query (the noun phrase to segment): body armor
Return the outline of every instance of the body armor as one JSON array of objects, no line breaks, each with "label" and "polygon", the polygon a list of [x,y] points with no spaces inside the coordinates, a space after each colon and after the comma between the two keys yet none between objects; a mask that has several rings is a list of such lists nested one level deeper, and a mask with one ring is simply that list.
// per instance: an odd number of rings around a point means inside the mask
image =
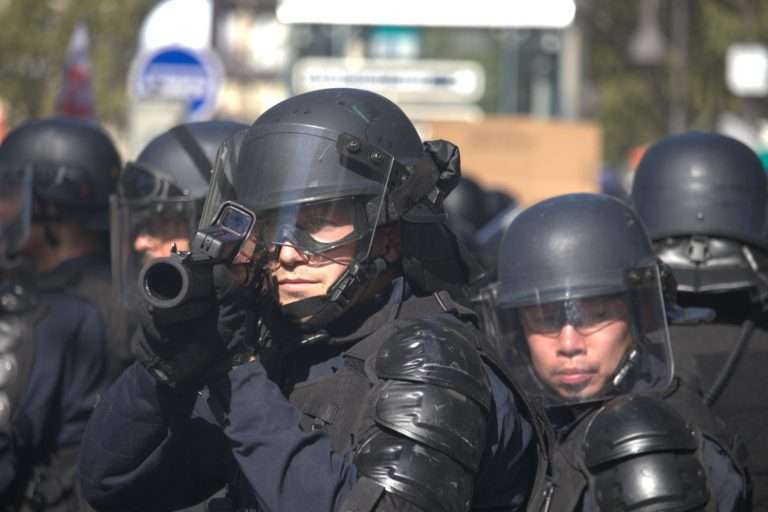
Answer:
[{"label": "body armor", "polygon": [[24,391],[34,357],[34,337],[32,333],[34,322],[38,320],[43,311],[38,302],[36,294],[29,285],[15,280],[5,280],[0,287],[0,430],[6,431],[10,428],[14,413],[24,395]]},{"label": "body armor", "polygon": [[[358,469],[358,481],[340,509],[345,512],[375,510],[389,494],[405,500],[417,510],[450,512],[469,510],[479,462],[484,449],[491,395],[483,363],[496,367],[497,361],[476,329],[458,318],[473,313],[451,301],[446,293],[406,300],[401,309],[394,305],[381,311],[386,314],[383,324],[343,353],[344,365],[333,375],[297,384],[290,389],[289,400],[302,411],[302,429],[309,431],[322,431],[327,434],[336,453],[350,455]],[[239,478],[234,488],[230,485],[230,499],[236,510],[248,509],[259,510],[255,504],[246,503],[248,492],[244,478]],[[518,407],[540,434],[542,421],[527,405],[523,397],[516,394]],[[544,463],[537,470],[543,476]]]}]

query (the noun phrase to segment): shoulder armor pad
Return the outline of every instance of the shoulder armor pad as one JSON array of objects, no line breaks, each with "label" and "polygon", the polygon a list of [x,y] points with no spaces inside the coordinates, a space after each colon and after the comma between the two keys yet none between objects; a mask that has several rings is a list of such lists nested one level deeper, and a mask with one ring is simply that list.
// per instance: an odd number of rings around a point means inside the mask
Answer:
[{"label": "shoulder armor pad", "polygon": [[379,430],[362,445],[354,461],[359,473],[375,481],[388,492],[399,496],[415,504],[425,511],[444,512],[464,512],[470,509],[473,488],[473,475],[468,470],[446,455],[419,444],[407,438],[397,437]]},{"label": "shoulder armor pad", "polygon": [[450,389],[428,384],[390,381],[381,389],[375,402],[374,419],[379,425],[396,432],[426,447],[438,450],[449,455],[470,469],[477,470],[485,444],[488,415],[476,402]]},{"label": "shoulder armor pad", "polygon": [[377,424],[430,448],[448,455],[472,471],[477,469],[484,449],[491,393],[480,357],[463,326],[422,320],[408,323],[395,331],[395,335],[385,342],[376,358],[376,374],[386,382],[381,386],[375,399],[374,418]]},{"label": "shoulder armor pad", "polygon": [[696,453],[698,446],[697,434],[670,405],[657,398],[645,396],[629,396],[613,400],[596,413],[587,428],[584,439],[584,461],[589,473],[590,491],[599,511],[665,510],[688,511],[701,510],[709,500],[709,490],[704,469]]},{"label": "shoulder armor pad", "polygon": [[668,451],[695,451],[699,445],[696,432],[671,406],[660,399],[647,396],[624,396],[611,401],[596,413],[586,430],[584,440],[585,464],[590,468],[627,457],[646,453]]},{"label": "shoulder armor pad", "polygon": [[474,338],[477,334],[472,328],[451,317],[444,316],[439,318],[422,319],[401,324],[382,346],[376,358],[375,365],[376,374],[379,378],[433,384],[456,391],[476,401],[485,410],[489,410],[491,395],[484,367],[479,353],[476,348]]}]

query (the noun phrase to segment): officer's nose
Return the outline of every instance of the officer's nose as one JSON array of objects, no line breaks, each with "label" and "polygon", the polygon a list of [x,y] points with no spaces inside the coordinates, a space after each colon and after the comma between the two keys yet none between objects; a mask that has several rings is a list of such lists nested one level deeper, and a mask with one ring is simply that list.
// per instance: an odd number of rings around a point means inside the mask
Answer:
[{"label": "officer's nose", "polygon": [[307,263],[307,257],[294,246],[287,244],[279,247],[279,261],[282,266],[289,268],[294,267],[297,265]]},{"label": "officer's nose", "polygon": [[586,353],[586,344],[584,336],[580,334],[576,328],[572,325],[566,323],[561,329],[558,336],[558,355],[564,357],[572,358]]}]

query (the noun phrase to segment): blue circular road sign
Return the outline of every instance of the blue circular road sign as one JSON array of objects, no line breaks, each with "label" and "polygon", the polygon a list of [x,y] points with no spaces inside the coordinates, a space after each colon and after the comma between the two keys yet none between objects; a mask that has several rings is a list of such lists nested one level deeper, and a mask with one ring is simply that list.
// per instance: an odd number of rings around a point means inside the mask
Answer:
[{"label": "blue circular road sign", "polygon": [[187,106],[187,121],[210,119],[215,110],[218,93],[223,77],[222,66],[215,54],[209,51],[180,47],[163,47],[152,51],[139,54],[134,61],[129,78],[129,89],[133,97],[140,100],[168,100],[185,102]]}]

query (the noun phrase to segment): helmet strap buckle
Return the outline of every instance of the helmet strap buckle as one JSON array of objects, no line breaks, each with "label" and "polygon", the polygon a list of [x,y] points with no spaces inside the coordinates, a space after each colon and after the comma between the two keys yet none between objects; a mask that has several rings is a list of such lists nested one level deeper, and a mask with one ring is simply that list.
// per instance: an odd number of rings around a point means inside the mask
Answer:
[{"label": "helmet strap buckle", "polygon": [[709,238],[705,236],[692,236],[689,241],[687,249],[687,253],[690,260],[695,263],[704,263],[710,259],[711,255],[709,246],[710,244]]},{"label": "helmet strap buckle", "polygon": [[292,303],[282,308],[285,313],[291,318],[302,319],[301,324],[302,330],[308,331],[322,327],[343,315],[349,308],[355,305],[357,301],[364,293],[371,281],[382,274],[388,267],[388,263],[382,258],[378,257],[371,261],[355,263],[349,266],[329,289],[326,295],[307,298]]}]

